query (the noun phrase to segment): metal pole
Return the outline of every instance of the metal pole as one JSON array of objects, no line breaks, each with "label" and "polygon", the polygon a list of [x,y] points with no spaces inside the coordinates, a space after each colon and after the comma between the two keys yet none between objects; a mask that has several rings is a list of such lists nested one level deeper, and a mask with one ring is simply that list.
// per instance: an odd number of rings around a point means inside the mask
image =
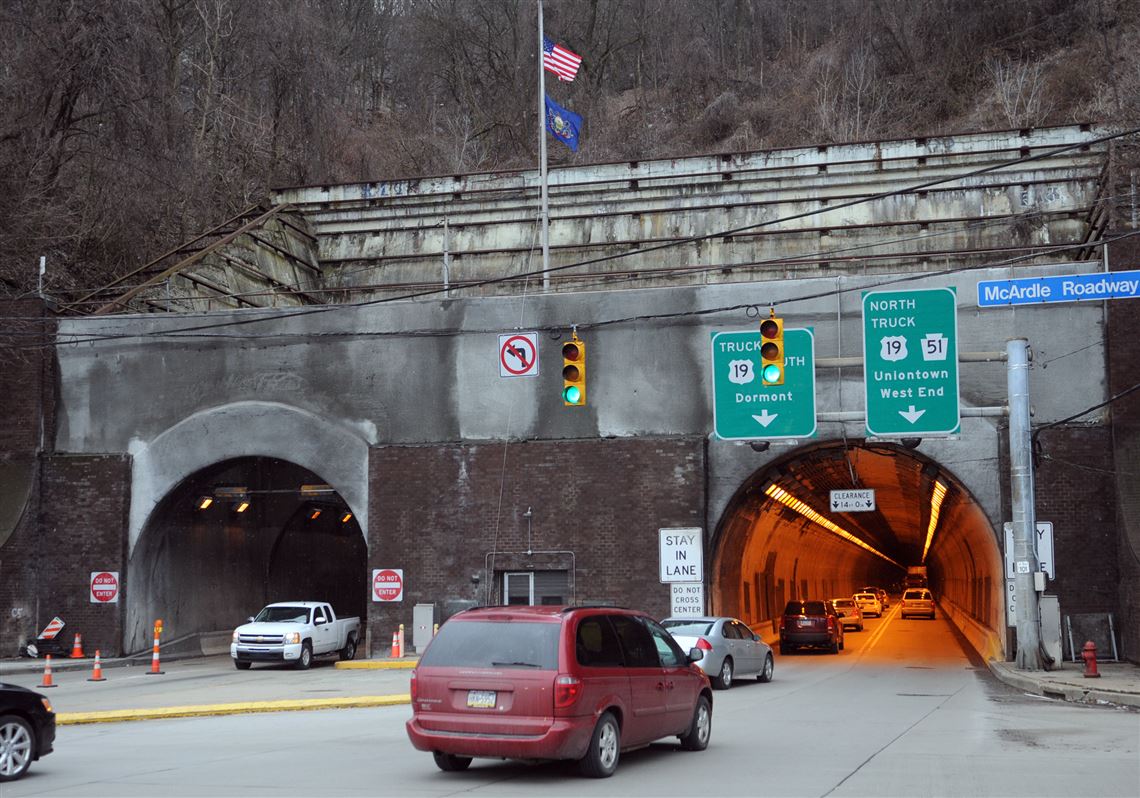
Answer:
[{"label": "metal pole", "polygon": [[1016,665],[1017,669],[1035,671],[1042,670],[1040,619],[1037,596],[1034,585],[1034,574],[1039,568],[1036,550],[1035,499],[1031,443],[1029,388],[1028,378],[1029,362],[1028,340],[1014,339],[1007,342],[1007,383],[1008,387],[1013,541],[1014,546],[1017,648]]},{"label": "metal pole", "polygon": [[549,291],[549,224],[546,132],[545,81],[543,59],[543,7],[542,0],[538,1],[538,66],[539,80],[538,103],[538,121],[540,145],[541,219],[541,236],[543,287],[544,292]]}]

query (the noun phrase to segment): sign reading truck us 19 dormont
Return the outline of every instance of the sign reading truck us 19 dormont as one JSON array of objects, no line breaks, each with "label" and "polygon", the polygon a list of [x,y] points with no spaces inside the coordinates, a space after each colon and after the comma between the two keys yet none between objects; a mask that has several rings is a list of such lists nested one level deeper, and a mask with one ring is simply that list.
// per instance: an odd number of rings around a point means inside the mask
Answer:
[{"label": "sign reading truck us 19 dormont", "polygon": [[957,434],[960,430],[956,295],[951,287],[904,291],[874,291],[863,294],[864,374],[867,431],[869,436],[892,437],[913,437]]},{"label": "sign reading truck us 19 dormont", "polygon": [[758,329],[720,332],[711,336],[714,402],[714,432],[720,439],[731,440],[795,439],[813,437],[816,432],[815,373],[814,368],[814,335],[810,329],[784,329],[785,376],[784,385],[764,386],[760,376],[760,359],[761,335]]}]

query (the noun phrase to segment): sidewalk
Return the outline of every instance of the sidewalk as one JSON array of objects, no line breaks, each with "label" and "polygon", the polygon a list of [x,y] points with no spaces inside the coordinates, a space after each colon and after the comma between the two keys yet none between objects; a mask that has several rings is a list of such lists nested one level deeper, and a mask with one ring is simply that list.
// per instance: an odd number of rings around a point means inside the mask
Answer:
[{"label": "sidewalk", "polygon": [[1125,662],[1098,662],[1099,678],[1087,678],[1083,676],[1083,663],[1062,662],[1051,671],[1026,671],[1017,669],[1015,663],[990,660],[987,664],[991,672],[1001,681],[1029,693],[1072,702],[1102,705],[1128,706],[1140,708],[1140,666]]},{"label": "sidewalk", "polygon": [[382,706],[410,703],[408,675],[417,658],[362,660],[347,662],[317,659],[310,670],[301,671],[282,664],[256,664],[251,670],[237,671],[228,655],[188,657],[161,662],[162,674],[152,674],[149,661],[114,659],[101,661],[105,682],[91,682],[93,658],[52,660],[53,688],[42,687],[44,659],[0,660],[0,680],[42,692],[53,704],[59,725],[270,712]]}]

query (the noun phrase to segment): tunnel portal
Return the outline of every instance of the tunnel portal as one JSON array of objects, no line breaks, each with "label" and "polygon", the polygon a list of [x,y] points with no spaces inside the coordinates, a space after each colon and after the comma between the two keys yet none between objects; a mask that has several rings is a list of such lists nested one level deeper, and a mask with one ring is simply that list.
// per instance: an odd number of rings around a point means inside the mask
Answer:
[{"label": "tunnel portal", "polygon": [[124,651],[139,652],[150,646],[150,628],[156,618],[164,619],[165,637],[172,641],[231,630],[267,603],[285,600],[327,600],[339,615],[366,616],[367,580],[367,545],[354,512],[343,499],[317,475],[293,463],[270,457],[243,457],[222,462],[192,474],[167,495],[152,514],[129,561]]},{"label": "tunnel portal", "polygon": [[[944,612],[974,629],[971,638],[984,638],[1001,648],[1004,631],[1004,580],[998,539],[985,513],[961,482],[945,467],[918,452],[896,444],[832,441],[796,450],[755,473],[734,495],[714,535],[710,593],[712,613],[738,616],[759,630],[775,632],[786,600],[848,596],[864,585],[875,585],[896,593],[902,589],[908,566],[926,565],[930,586]],[[830,491],[874,488],[875,509],[864,512],[830,513]]]}]

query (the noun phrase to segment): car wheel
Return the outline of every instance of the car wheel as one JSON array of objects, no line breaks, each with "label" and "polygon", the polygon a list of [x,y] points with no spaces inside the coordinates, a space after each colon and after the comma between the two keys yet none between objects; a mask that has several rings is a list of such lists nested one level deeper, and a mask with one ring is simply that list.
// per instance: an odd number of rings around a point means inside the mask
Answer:
[{"label": "car wheel", "polygon": [[600,717],[592,736],[586,754],[579,762],[579,769],[582,775],[593,778],[603,778],[611,776],[616,769],[620,755],[620,730],[616,720],[612,714],[607,712]]},{"label": "car wheel", "polygon": [[772,656],[769,652],[766,657],[763,669],[757,678],[760,683],[767,683],[771,681],[774,673],[774,664]]},{"label": "car wheel", "polygon": [[838,639],[833,640],[829,649],[830,653],[834,654],[838,654],[840,647]]},{"label": "car wheel", "polygon": [[349,661],[354,658],[356,651],[356,641],[350,636],[347,640],[345,646],[340,650],[339,655],[340,660],[345,661]]},{"label": "car wheel", "polygon": [[718,689],[727,689],[732,686],[734,667],[731,657],[726,656],[722,663],[719,673],[713,680],[713,685]]},{"label": "car wheel", "polygon": [[707,748],[711,732],[711,704],[707,696],[701,695],[698,699],[691,725],[687,733],[680,737],[681,746],[684,750],[695,751],[705,750]]},{"label": "car wheel", "polygon": [[34,756],[34,736],[31,726],[23,719],[14,715],[0,716],[0,782],[15,780],[20,778],[28,771]]},{"label": "car wheel", "polygon": [[845,639],[841,638],[838,643],[838,647],[841,651],[845,649]]},{"label": "car wheel", "polygon": [[864,631],[864,626],[861,622],[857,627],[857,631],[861,631],[860,632]]},{"label": "car wheel", "polygon": [[235,659],[234,664],[235,668],[239,670],[249,670],[252,663],[247,661],[242,661]]},{"label": "car wheel", "polygon": [[310,668],[312,663],[312,650],[311,643],[307,641],[303,643],[301,652],[295,666],[297,669],[306,670]]},{"label": "car wheel", "polygon": [[780,655],[787,655],[791,652],[792,648],[790,645],[781,642],[779,647]]},{"label": "car wheel", "polygon": [[433,752],[433,756],[435,763],[440,770],[449,772],[462,771],[467,769],[472,762],[472,758],[460,756],[439,752]]}]

